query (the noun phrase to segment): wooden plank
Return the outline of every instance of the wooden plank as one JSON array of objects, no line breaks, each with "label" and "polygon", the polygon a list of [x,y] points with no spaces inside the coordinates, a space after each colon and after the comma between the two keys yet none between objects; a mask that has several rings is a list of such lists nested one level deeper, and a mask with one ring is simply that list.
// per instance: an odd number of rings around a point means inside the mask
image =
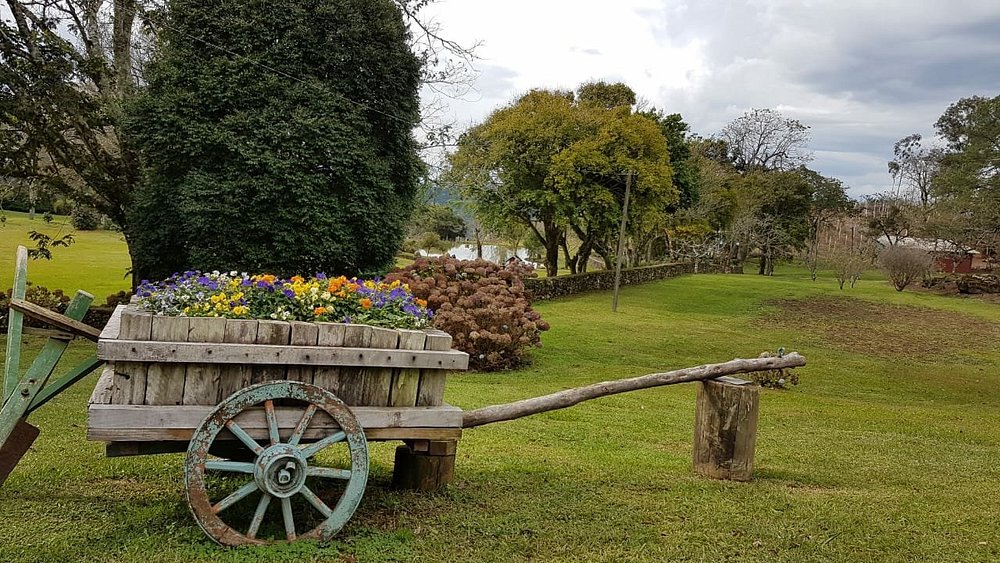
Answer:
[{"label": "wooden plank", "polygon": [[[468,366],[468,355],[463,352],[448,350],[435,351],[431,350],[415,351],[382,350],[369,348],[308,346],[241,344],[229,343],[230,323],[238,319],[227,319],[227,344],[156,341],[142,342],[123,340],[110,340],[98,342],[98,356],[104,361],[126,361],[140,358],[145,362],[184,363],[206,363],[272,365],[341,366],[362,367],[417,368],[436,370],[465,370]],[[256,321],[238,320],[245,323],[256,323]]]},{"label": "wooden plank", "polygon": [[104,362],[98,359],[96,355],[92,355],[76,365],[55,380],[50,379],[43,389],[37,394],[30,404],[28,410],[28,414],[39,408],[63,391],[85,377],[98,368],[102,366]]},{"label": "wooden plank", "polygon": [[[103,441],[138,441],[188,439],[194,430],[214,407],[208,406],[167,406],[109,405],[95,403],[88,407],[88,439]],[[453,436],[460,430],[462,410],[455,407],[445,405],[438,407],[353,407],[352,410],[367,435],[433,440],[440,436]],[[236,421],[253,436],[264,439],[268,436],[265,418],[260,407],[239,414]],[[302,408],[280,406],[275,409],[281,436],[288,437],[301,415]],[[339,426],[324,411],[318,411],[306,434],[307,439],[322,437]],[[449,430],[449,433],[426,432],[430,429]],[[394,432],[379,434],[380,429]],[[426,431],[408,432],[420,428]]]},{"label": "wooden plank", "polygon": [[[442,404],[447,375],[447,371],[422,369],[417,398],[417,406],[432,406]],[[455,353],[464,355],[467,362],[468,356],[461,352],[450,352],[452,337],[446,333],[438,330],[428,330],[425,343],[425,350],[432,351],[449,351],[446,353]],[[467,364],[463,367],[454,369],[463,369],[467,368]]]},{"label": "wooden plank", "polygon": [[[316,346],[318,341],[319,327],[314,323],[298,321],[294,321],[290,323],[291,332],[289,344],[299,346]],[[291,366],[287,368],[287,379],[297,381],[301,381],[307,383],[314,383],[314,378],[315,368],[310,366]]]},{"label": "wooden plank", "polygon": [[[140,405],[144,403],[148,368],[147,364],[125,361],[114,362],[114,373],[111,402],[117,404],[135,404]],[[121,313],[120,337],[133,341],[146,341],[151,337],[152,314],[128,308]]]},{"label": "wooden plank", "polygon": [[[346,331],[346,325],[342,323],[331,323],[324,322],[317,323],[318,335],[317,345],[324,347],[343,347]],[[314,384],[330,391],[339,397],[339,389],[340,367],[328,367],[316,366],[314,376]]]},{"label": "wooden plank", "polygon": [[[194,428],[177,428],[143,429],[123,428],[119,429],[88,429],[87,439],[91,441],[114,442],[165,442],[176,441],[184,446],[179,451],[184,452],[194,432]],[[405,428],[381,428],[365,429],[365,436],[368,441],[415,440],[459,440],[462,435],[462,428],[440,428],[409,427]],[[330,434],[311,429],[306,432],[303,442],[315,441]],[[256,429],[249,433],[256,439],[263,441],[268,439],[267,429]],[[226,431],[222,431],[218,440],[236,440],[233,436]]]},{"label": "wooden plank", "polygon": [[10,301],[10,308],[32,318],[64,331],[86,338],[95,342],[99,340],[101,333],[99,329],[25,300],[13,297]]},{"label": "wooden plank", "polygon": [[[3,386],[0,390],[0,405],[2,405],[6,397],[12,393],[16,387],[20,378],[20,363],[21,341],[23,322],[23,314],[15,310],[8,312],[8,328]],[[14,280],[10,298],[24,299],[26,293],[27,271],[27,249],[23,246],[18,246],[16,252]]]},{"label": "wooden plank", "polygon": [[112,400],[114,385],[114,364],[105,364],[94,390],[91,395],[88,404],[110,404]]},{"label": "wooden plank", "polygon": [[116,339],[119,337],[121,330],[121,321],[123,312],[127,309],[127,305],[117,305],[108,322],[100,334],[100,339]]},{"label": "wooden plank", "polygon": [[[341,367],[340,372],[338,397],[349,405],[363,405],[364,383],[363,370],[355,367]],[[345,327],[344,346],[358,350],[357,355],[363,359],[372,359],[372,352],[368,349],[372,336],[372,327],[364,325],[348,324]],[[342,351],[347,348],[331,348],[327,350],[335,352]],[[345,362],[336,362],[344,366],[352,365]]]},{"label": "wooden plank", "polygon": [[56,329],[49,329],[26,326],[22,328],[22,334],[28,334],[48,338],[55,338],[65,340],[72,340],[75,336],[70,333]]},{"label": "wooden plank", "polygon": [[[220,393],[218,399],[222,400],[250,384],[252,367],[241,362],[227,362],[234,365],[227,365],[221,366],[220,375]],[[247,319],[227,319],[224,337],[225,343],[249,344],[255,342],[258,328],[258,321]],[[209,349],[195,355],[201,356],[199,361],[205,361],[213,352]],[[101,342],[97,345],[100,353]]]},{"label": "wooden plank", "polygon": [[[146,388],[144,404],[151,405],[180,405],[183,399],[184,383],[186,368],[183,364],[155,363],[149,365],[146,378]],[[187,339],[189,330],[189,317],[172,317],[155,315],[152,319],[151,334],[151,340],[171,342],[182,342]]]},{"label": "wooden plank", "polygon": [[[395,454],[392,487],[398,489],[405,489],[427,491],[437,490],[451,483],[454,477],[455,456],[453,448],[451,455],[439,455],[414,452],[407,445],[397,447]],[[443,442],[430,442],[435,445]]]},{"label": "wooden plank", "polygon": [[[287,321],[267,320],[259,320],[258,325],[258,330],[255,342],[259,345],[271,345],[287,347],[290,339],[290,325]],[[275,380],[282,380],[286,378],[287,368],[283,365],[272,365],[255,365],[252,369],[251,382],[252,384]]]},{"label": "wooden plank", "polygon": [[[221,372],[221,366],[217,364],[193,363],[187,365],[184,386],[182,404],[189,405],[214,405],[218,403]],[[191,317],[189,321],[187,341],[200,342],[222,343],[225,337],[226,319],[222,318],[202,317]]]},{"label": "wooden plank", "polygon": [[[413,369],[401,368],[394,371],[389,404],[391,406],[416,406],[420,377],[420,369]],[[426,333],[418,330],[400,330],[399,349],[404,350],[423,350],[426,342]]]},{"label": "wooden plank", "polygon": [[[152,441],[135,441],[94,438],[87,437],[94,441],[107,441],[106,456],[111,457],[138,455],[151,455],[167,453],[183,453],[187,450],[193,430],[178,429],[175,433],[176,437]],[[405,440],[417,440],[425,444],[431,441],[455,441],[461,438],[463,430],[456,428],[377,428],[370,430],[365,430],[366,440],[370,442]],[[215,444],[225,447],[238,448],[242,447],[239,442],[223,433]],[[321,438],[319,435],[302,440],[306,442],[316,441]],[[258,438],[263,440],[267,437],[262,433]]]},{"label": "wooden plank", "polygon": [[[363,382],[363,391],[360,404],[368,406],[385,406],[389,404],[389,400],[392,381],[393,369],[389,368],[378,367],[365,369],[362,376]],[[374,349],[397,349],[399,340],[399,332],[393,329],[373,327],[370,347]]]}]

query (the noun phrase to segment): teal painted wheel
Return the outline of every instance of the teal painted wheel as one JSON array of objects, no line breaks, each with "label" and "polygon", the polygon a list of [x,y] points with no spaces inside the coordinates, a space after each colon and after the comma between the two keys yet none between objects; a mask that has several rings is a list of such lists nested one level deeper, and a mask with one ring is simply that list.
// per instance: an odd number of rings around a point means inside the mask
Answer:
[{"label": "teal painted wheel", "polygon": [[[346,524],[360,503],[368,477],[368,447],[363,431],[350,409],[332,393],[317,386],[293,381],[273,381],[247,387],[227,398],[210,413],[195,432],[190,442],[185,461],[185,480],[188,503],[197,522],[209,537],[223,545],[265,544],[299,539],[328,540]],[[252,452],[253,461],[237,461],[213,457],[209,451],[224,430]],[[310,425],[320,409],[329,415],[341,429],[318,434]],[[298,421],[291,430],[279,428],[278,419],[289,420],[290,414]],[[333,508],[317,492],[340,494]],[[269,510],[280,513],[281,527],[266,520]],[[296,531],[297,522],[309,528],[303,534]],[[337,458],[341,458],[332,466],[325,461]]]}]

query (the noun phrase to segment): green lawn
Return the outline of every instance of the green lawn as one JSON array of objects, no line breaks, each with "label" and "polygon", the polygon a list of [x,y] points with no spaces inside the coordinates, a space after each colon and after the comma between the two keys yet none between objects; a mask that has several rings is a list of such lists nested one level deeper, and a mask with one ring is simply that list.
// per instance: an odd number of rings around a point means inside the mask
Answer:
[{"label": "green lawn", "polygon": [[97,304],[102,304],[107,296],[130,287],[130,281],[123,276],[131,265],[122,233],[110,231],[74,231],[69,216],[55,216],[53,222],[46,224],[39,213],[34,220],[29,220],[28,214],[7,211],[5,221],[0,227],[0,291],[5,291],[12,285],[16,247],[21,244],[31,249],[34,245],[27,234],[33,230],[58,238],[71,232],[76,241],[67,248],[58,247],[52,250],[52,260],[29,260],[28,269],[30,282],[52,289],[61,289],[71,296],[79,288],[94,294]]},{"label": "green lawn", "polygon": [[[831,278],[812,283],[800,271],[785,269],[777,277],[700,275],[623,289],[618,315],[610,313],[610,294],[600,293],[542,303],[537,307],[552,325],[532,367],[509,373],[456,375],[448,384],[447,400],[465,409],[532,396],[591,382],[758,354],[782,346],[808,357],[798,388],[762,392],[755,481],[746,484],[705,480],[691,472],[694,385],[685,385],[642,391],[588,402],[573,408],[467,431],[459,447],[455,485],[438,495],[389,491],[393,443],[373,445],[373,476],[362,505],[337,542],[329,546],[302,544],[275,548],[226,550],[209,543],[189,515],[184,499],[180,455],[105,459],[100,444],[85,442],[85,402],[95,382],[90,378],[31,417],[44,431],[35,446],[0,491],[0,561],[260,561],[283,560],[358,561],[1000,561],[997,492],[1000,481],[1000,306],[978,300],[894,291],[883,281],[864,279],[856,289],[839,292]],[[71,355],[80,359],[89,346],[75,343]]]}]

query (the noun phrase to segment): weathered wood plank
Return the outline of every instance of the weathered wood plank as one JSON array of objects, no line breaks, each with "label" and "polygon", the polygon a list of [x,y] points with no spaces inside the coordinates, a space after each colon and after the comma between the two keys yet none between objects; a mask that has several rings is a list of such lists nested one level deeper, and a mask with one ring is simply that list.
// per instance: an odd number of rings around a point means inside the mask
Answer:
[{"label": "weathered wood plank", "polygon": [[[420,377],[420,369],[413,369],[401,368],[394,371],[389,406],[416,406]],[[404,350],[423,350],[426,342],[426,333],[418,330],[400,330],[399,349]]]},{"label": "weathered wood plank", "polygon": [[10,301],[10,308],[32,318],[64,331],[83,337],[96,342],[100,337],[101,331],[94,327],[25,300],[13,297]]},{"label": "weathered wood plank", "polygon": [[117,339],[121,332],[121,321],[123,312],[127,309],[127,305],[118,305],[113,312],[108,322],[100,334],[100,339]]},{"label": "weathered wood plank", "polygon": [[[317,345],[323,347],[343,347],[346,331],[346,325],[342,323],[317,323],[318,333]],[[316,366],[314,376],[314,384],[330,391],[339,397],[339,389],[340,367],[330,367]]]},{"label": "weathered wood plank", "polygon": [[176,342],[139,342],[124,340],[101,341],[98,345],[98,356],[104,361],[125,361],[141,357],[143,362],[190,363],[198,362],[232,364],[334,366],[365,367],[416,368],[435,370],[465,370],[468,366],[468,355],[458,351],[413,351],[385,350],[349,347],[335,348],[301,346],[251,345],[228,343],[229,325],[236,319],[227,319],[227,344]]},{"label": "weathered wood plank", "polygon": [[[20,358],[23,321],[23,313],[16,311],[8,311],[8,322],[6,354],[4,368],[4,377],[3,386],[0,390],[0,405],[2,405],[5,398],[13,392],[20,378]],[[15,270],[11,298],[23,299],[26,293],[27,273],[27,249],[23,246],[18,246],[16,251]]]},{"label": "weathered wood plank", "polygon": [[[144,404],[151,405],[180,405],[183,399],[184,385],[186,366],[182,364],[154,363],[149,365],[146,377],[146,388]],[[189,329],[189,317],[179,317],[153,316],[150,340],[165,342],[183,342],[187,340]]]},{"label": "weathered wood plank", "polygon": [[[291,328],[288,322],[273,320],[259,320],[258,325],[258,330],[255,342],[259,345],[287,346],[289,344]],[[255,365],[252,369],[251,384],[269,381],[286,379],[287,369],[284,365]]]},{"label": "weathered wood plank", "polygon": [[[358,405],[363,404],[364,386],[363,370],[356,367],[345,367],[347,362],[338,362],[343,366],[340,368],[339,385],[337,396],[349,405]],[[371,351],[366,349],[370,346],[372,335],[372,327],[364,325],[345,324],[344,346],[362,350],[357,353],[360,358],[369,360],[373,357]],[[331,348],[330,351],[338,351],[338,349]]]},{"label": "weathered wood plank", "polygon": [[[130,358],[134,360],[134,355],[127,355],[122,360],[113,363],[115,369],[113,383],[111,402],[117,404],[143,404],[145,400],[146,384],[148,368],[148,364],[126,361]],[[148,341],[151,335],[152,314],[138,311],[131,309],[126,309],[121,313],[120,337],[132,341]]]},{"label": "weathered wood plank", "polygon": [[[220,376],[220,391],[218,399],[222,400],[250,384],[252,368],[244,362],[219,362],[222,363],[240,365],[225,365],[221,367]],[[258,329],[258,321],[245,319],[227,319],[224,337],[225,343],[240,345],[255,343]],[[200,349],[200,353],[192,354],[200,359],[190,361],[207,361],[214,353],[209,349]],[[99,356],[101,352],[101,343],[99,343]]]},{"label": "weathered wood plank", "polygon": [[742,481],[751,481],[752,475],[758,414],[760,387],[752,382],[729,377],[697,382],[697,389],[694,446],[694,469],[696,473],[712,478]]},{"label": "weathered wood plank", "polygon": [[114,364],[106,364],[101,373],[89,400],[88,404],[110,404],[112,400],[114,389]]},{"label": "weathered wood plank", "polygon": [[[316,346],[318,341],[319,327],[314,323],[298,321],[294,321],[290,323],[291,330],[289,344],[297,346]],[[292,380],[305,382],[310,384],[314,382],[314,374],[316,368],[308,366],[289,366],[287,369],[287,379]]]},{"label": "weathered wood plank", "polygon": [[[368,406],[384,406],[389,404],[389,400],[392,381],[393,369],[383,367],[365,368],[362,376],[363,380],[363,392],[360,404]],[[396,330],[374,327],[372,331],[370,347],[374,349],[397,349],[399,340],[399,334]]]},{"label": "weathered wood plank", "polygon": [[[91,441],[114,442],[165,442],[176,441],[184,446],[177,451],[185,451],[194,432],[194,428],[181,428],[137,429],[124,428],[120,429],[88,429],[87,439]],[[459,440],[462,435],[462,428],[438,428],[409,427],[405,428],[381,428],[365,429],[366,441],[415,440]],[[329,435],[329,430],[320,430],[310,429],[305,433],[304,442],[313,441]],[[263,441],[268,439],[267,429],[256,429],[249,433],[253,438]],[[220,433],[219,440],[235,440],[234,436],[224,430]],[[288,437],[283,432],[281,437]]]},{"label": "weathered wood plank", "polygon": [[[432,406],[442,404],[447,375],[448,371],[421,369],[417,400],[417,406]],[[450,335],[440,330],[426,330],[425,350],[432,351],[447,351],[452,354],[463,354],[467,362],[468,356],[461,352],[454,352],[450,351],[452,339]],[[453,369],[463,369],[467,368],[467,364],[463,367]]]},{"label": "weathered wood plank", "polygon": [[[221,374],[221,366],[217,364],[193,363],[187,365],[185,378],[182,404],[189,405],[214,405],[218,403]],[[198,342],[223,343],[225,338],[226,318],[208,317],[191,317],[189,321],[187,341]]]}]

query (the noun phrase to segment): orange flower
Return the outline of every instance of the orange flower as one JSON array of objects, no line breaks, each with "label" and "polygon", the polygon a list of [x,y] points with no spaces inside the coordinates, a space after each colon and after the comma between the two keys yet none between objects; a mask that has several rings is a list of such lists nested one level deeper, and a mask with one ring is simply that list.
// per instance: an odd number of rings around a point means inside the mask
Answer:
[{"label": "orange flower", "polygon": [[363,308],[367,309],[371,308],[372,304],[372,300],[368,298],[364,298],[360,300],[360,302]]},{"label": "orange flower", "polygon": [[325,314],[328,310],[326,308],[321,306],[314,309],[314,314],[318,316]]},{"label": "orange flower", "polygon": [[304,283],[304,278],[298,275],[291,277],[290,280],[291,282],[296,283]]},{"label": "orange flower", "polygon": [[414,299],[415,303],[420,307],[426,308],[427,304],[427,301],[422,299],[416,298]]}]

